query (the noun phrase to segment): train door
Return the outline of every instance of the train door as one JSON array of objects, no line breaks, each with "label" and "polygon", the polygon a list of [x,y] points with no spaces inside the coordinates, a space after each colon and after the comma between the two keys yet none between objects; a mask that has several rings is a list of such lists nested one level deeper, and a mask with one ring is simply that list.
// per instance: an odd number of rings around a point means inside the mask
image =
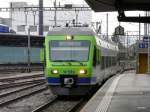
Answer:
[{"label": "train door", "polygon": [[149,72],[148,71],[148,61],[147,63],[148,57],[146,53],[142,53],[144,54],[139,54],[139,73],[142,74]]}]

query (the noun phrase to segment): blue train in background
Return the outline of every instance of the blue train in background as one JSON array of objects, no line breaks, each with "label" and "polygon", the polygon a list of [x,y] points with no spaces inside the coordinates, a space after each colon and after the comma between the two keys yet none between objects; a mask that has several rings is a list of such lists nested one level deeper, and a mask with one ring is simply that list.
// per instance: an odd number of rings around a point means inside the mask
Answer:
[{"label": "blue train in background", "polygon": [[[14,47],[10,46],[12,47],[8,46],[9,47],[5,46],[0,46],[0,54],[1,52],[0,57],[0,65],[3,64],[26,64],[28,61],[27,47]],[[30,60],[31,58],[31,63],[38,64],[42,63],[40,61],[40,49],[42,48],[32,47],[31,48],[31,55]]]},{"label": "blue train in background", "polygon": [[9,26],[2,24],[0,24],[0,33],[9,33],[10,31],[10,30]]}]

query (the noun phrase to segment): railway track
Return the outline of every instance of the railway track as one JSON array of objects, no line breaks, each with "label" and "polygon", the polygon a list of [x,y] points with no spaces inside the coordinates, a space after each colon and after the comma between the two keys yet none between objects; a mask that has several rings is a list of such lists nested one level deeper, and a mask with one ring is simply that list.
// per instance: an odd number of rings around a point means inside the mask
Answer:
[{"label": "railway track", "polygon": [[87,93],[87,95],[81,97],[77,96],[79,97],[66,97],[68,96],[61,97],[55,96],[49,100],[49,101],[42,105],[38,107],[34,110],[31,112],[79,112],[87,102],[88,102],[98,89],[99,88],[95,88],[94,90],[93,88],[93,91],[89,93]]},{"label": "railway track", "polygon": [[81,98],[77,100],[73,100],[67,99],[69,100],[63,99],[63,100],[60,98],[56,96],[55,96],[48,102],[47,102],[31,112],[74,112],[79,108],[80,104],[81,104],[86,101],[85,100],[84,98]]},{"label": "railway track", "polygon": [[33,95],[41,92],[47,90],[47,88],[44,83],[41,83],[37,84],[24,88],[14,91],[13,91],[6,93],[1,94],[0,97],[1,101],[0,99],[0,107],[4,106],[17,101]]},{"label": "railway track", "polygon": [[5,89],[16,87],[23,86],[24,85],[28,85],[36,83],[43,82],[45,81],[44,75],[41,73],[34,73],[33,75],[31,74],[25,74],[12,76],[6,77],[1,77],[0,80],[0,90]]},{"label": "railway track", "polygon": [[38,86],[45,84],[44,82],[40,82],[40,83],[35,84],[37,83],[29,85],[28,85],[24,87],[17,89],[12,90],[0,93],[0,99],[4,97],[7,97],[9,95],[14,94],[21,91],[32,88]]},{"label": "railway track", "polygon": [[25,85],[28,85],[36,83],[45,82],[45,78],[36,78],[38,79],[33,79],[20,81],[8,83],[1,83],[0,86],[0,90],[6,89],[10,88],[17,87]]},{"label": "railway track", "polygon": [[46,108],[47,108],[56,101],[59,99],[57,98],[59,97],[55,96],[51,98],[50,101],[49,101],[44,104],[40,106],[31,112],[41,112]]},{"label": "railway track", "polygon": [[[6,73],[6,71],[9,72],[27,72],[27,68],[26,64],[0,64],[0,72]],[[41,64],[40,65],[38,64],[36,65],[31,65],[31,70],[34,71],[38,71],[41,70],[39,71],[43,70],[43,68]]]},{"label": "railway track", "polygon": [[83,106],[83,104],[87,102],[87,100],[86,100],[83,98],[80,100],[74,105],[69,109],[65,112],[75,112]]},{"label": "railway track", "polygon": [[17,75],[13,76],[5,77],[0,78],[0,82],[14,82],[16,80],[26,79],[37,78],[44,77],[44,75],[42,74],[34,74],[32,75],[22,75],[24,76],[19,75],[21,76]]}]

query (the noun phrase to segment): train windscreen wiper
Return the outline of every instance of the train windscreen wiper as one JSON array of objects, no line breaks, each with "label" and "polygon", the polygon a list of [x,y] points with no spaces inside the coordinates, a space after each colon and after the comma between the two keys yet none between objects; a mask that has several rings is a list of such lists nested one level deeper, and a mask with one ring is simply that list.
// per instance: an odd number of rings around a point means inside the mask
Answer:
[{"label": "train windscreen wiper", "polygon": [[55,60],[52,62],[77,62],[81,65],[83,65],[83,63],[82,63],[78,60]]},{"label": "train windscreen wiper", "polygon": [[70,62],[77,62],[81,65],[83,65],[83,63],[78,60],[67,60]]},{"label": "train windscreen wiper", "polygon": [[80,62],[77,60],[53,60],[55,61],[51,61],[54,62]]},{"label": "train windscreen wiper", "polygon": [[53,60],[55,61],[51,61],[54,62],[66,62],[66,60]]}]

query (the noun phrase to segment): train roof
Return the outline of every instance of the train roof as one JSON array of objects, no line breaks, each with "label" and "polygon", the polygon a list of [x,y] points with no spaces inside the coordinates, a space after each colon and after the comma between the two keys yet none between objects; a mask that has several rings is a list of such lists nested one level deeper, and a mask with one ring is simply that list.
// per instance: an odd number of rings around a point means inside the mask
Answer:
[{"label": "train roof", "polygon": [[9,26],[4,24],[0,24],[0,26],[2,26],[9,27]]},{"label": "train roof", "polygon": [[117,48],[117,44],[115,44],[115,43],[111,41],[112,42],[103,39],[102,36],[100,36],[96,35],[96,34],[91,28],[87,27],[63,27],[65,28],[59,27],[60,28],[56,27],[58,28],[53,28],[48,32],[48,36],[63,35],[91,35],[96,37],[97,44],[102,47],[107,49],[118,50]]},{"label": "train roof", "polygon": [[58,27],[60,28],[53,28],[48,32],[48,36],[57,35],[95,35],[94,31],[90,28],[86,27],[68,27],[62,28]]},{"label": "train roof", "polygon": [[104,40],[100,38],[96,38],[97,45],[107,49],[110,49],[114,51],[118,51],[118,45],[116,43],[112,43]]}]

